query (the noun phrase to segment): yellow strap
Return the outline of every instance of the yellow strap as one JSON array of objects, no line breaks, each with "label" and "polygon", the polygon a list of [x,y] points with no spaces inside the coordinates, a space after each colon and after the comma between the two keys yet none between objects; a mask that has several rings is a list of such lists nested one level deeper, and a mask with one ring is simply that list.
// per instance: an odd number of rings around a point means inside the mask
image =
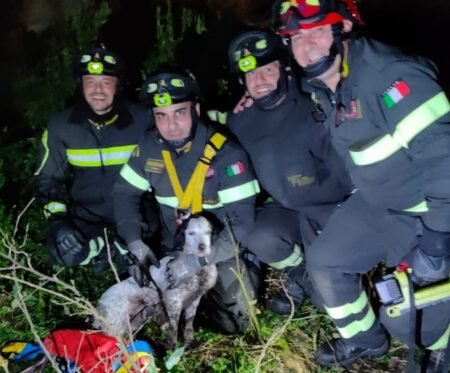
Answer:
[{"label": "yellow strap", "polygon": [[171,157],[170,152],[166,150],[163,150],[162,153],[163,160],[168,173],[169,178],[173,189],[178,201],[182,201],[181,200],[183,196],[183,191],[180,183],[173,163]]},{"label": "yellow strap", "polygon": [[227,139],[227,137],[222,134],[218,132],[215,132],[211,137],[209,141],[211,143],[215,146],[217,150],[220,150],[226,141]]},{"label": "yellow strap", "polygon": [[170,152],[166,150],[161,151],[173,190],[179,203],[179,208],[184,210],[190,209],[193,214],[198,213],[202,211],[202,195],[206,174],[211,161],[227,140],[225,136],[219,133],[216,133],[211,136],[208,143],[205,147],[203,155],[199,160],[184,192],[182,188],[173,163]]}]

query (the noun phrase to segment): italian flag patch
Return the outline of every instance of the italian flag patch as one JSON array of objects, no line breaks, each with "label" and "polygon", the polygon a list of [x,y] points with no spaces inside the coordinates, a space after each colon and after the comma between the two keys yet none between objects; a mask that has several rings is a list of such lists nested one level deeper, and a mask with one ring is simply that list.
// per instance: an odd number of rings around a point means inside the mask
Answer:
[{"label": "italian flag patch", "polygon": [[400,80],[395,82],[383,93],[382,97],[385,104],[389,109],[392,108],[406,96],[411,92],[410,88],[405,81]]},{"label": "italian flag patch", "polygon": [[226,168],[226,175],[229,177],[238,175],[244,172],[245,168],[244,164],[240,161],[227,167]]}]

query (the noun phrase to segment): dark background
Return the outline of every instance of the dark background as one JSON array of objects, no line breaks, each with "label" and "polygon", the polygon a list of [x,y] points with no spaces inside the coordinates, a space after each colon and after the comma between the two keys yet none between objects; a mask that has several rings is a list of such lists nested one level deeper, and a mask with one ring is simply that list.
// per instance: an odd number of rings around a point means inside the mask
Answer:
[{"label": "dark background", "polygon": [[[181,6],[187,6],[207,15],[205,19],[207,31],[200,36],[193,32],[185,34],[177,52],[177,60],[192,70],[199,80],[209,106],[221,109],[230,108],[237,96],[236,85],[231,84],[232,92],[227,95],[217,95],[217,78],[229,79],[227,68],[227,48],[229,41],[246,25],[269,26],[272,0],[172,0],[174,11]],[[45,53],[45,41],[49,38],[52,27],[71,7],[76,6],[77,1],[69,0],[2,0],[0,7],[0,127],[23,127],[24,131],[12,131],[16,136],[8,136],[8,142],[26,133],[26,124],[20,112],[12,90],[13,81],[18,67],[35,65]],[[441,71],[441,82],[445,90],[450,92],[450,0],[361,0],[360,9],[366,24],[365,30],[368,35],[398,46],[407,52],[424,55],[432,59]],[[141,81],[141,65],[154,44],[154,16],[156,5],[165,1],[145,0],[109,0],[113,11],[108,21],[99,32],[99,39],[125,58],[128,67],[130,88],[138,87]]]}]

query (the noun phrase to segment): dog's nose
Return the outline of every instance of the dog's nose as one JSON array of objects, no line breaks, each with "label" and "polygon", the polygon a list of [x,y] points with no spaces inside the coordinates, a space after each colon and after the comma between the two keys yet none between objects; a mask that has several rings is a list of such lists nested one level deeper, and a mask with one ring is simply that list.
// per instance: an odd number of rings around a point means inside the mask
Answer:
[{"label": "dog's nose", "polygon": [[198,248],[200,251],[204,251],[206,249],[206,245],[204,243],[200,243],[198,246]]}]

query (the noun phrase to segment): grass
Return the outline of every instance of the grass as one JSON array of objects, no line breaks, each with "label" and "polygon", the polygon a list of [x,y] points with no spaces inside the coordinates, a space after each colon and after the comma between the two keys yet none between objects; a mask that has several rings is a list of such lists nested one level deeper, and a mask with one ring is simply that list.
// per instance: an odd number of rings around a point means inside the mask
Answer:
[{"label": "grass", "polygon": [[[170,371],[175,373],[182,372],[232,372],[245,373],[274,372],[278,373],[331,372],[397,372],[404,371],[407,347],[394,340],[388,354],[380,359],[359,361],[347,370],[342,368],[324,369],[316,365],[313,358],[314,352],[321,343],[337,336],[334,327],[326,315],[317,311],[307,300],[301,308],[287,316],[280,316],[264,309],[261,302],[252,308],[252,324],[243,335],[226,336],[198,327],[195,336],[198,346],[184,353],[180,361]],[[43,338],[50,332],[65,322],[82,319],[95,311],[92,305],[109,285],[115,281],[116,276],[113,272],[101,277],[94,277],[88,268],[62,269],[58,271],[41,263],[36,252],[31,255],[27,251],[27,233],[19,243],[15,238],[16,229],[12,234],[3,233],[2,247],[0,249],[0,345],[10,340],[33,341]],[[139,339],[145,339],[154,347],[156,362],[161,372],[167,371],[164,364],[170,353],[164,350],[162,337],[158,329],[150,323],[138,334]],[[2,368],[7,372],[13,373],[22,370],[23,366],[11,366]],[[51,372],[57,369],[50,367],[46,371]]]},{"label": "grass", "polygon": [[[258,361],[261,360],[259,372],[299,373],[310,372],[387,372],[402,371],[405,364],[406,347],[394,341],[389,354],[380,359],[359,361],[350,370],[338,369],[322,369],[314,363],[313,356],[315,349],[324,341],[335,336],[333,327],[326,315],[318,311],[307,301],[299,311],[295,312],[292,317],[279,315],[256,308],[256,316],[259,328],[259,339],[251,326],[245,334],[238,336],[226,336],[200,328],[197,329],[195,336],[199,344],[196,348],[186,352],[179,363],[170,372],[227,372],[252,373],[257,371]],[[66,305],[66,310],[57,299],[50,299],[50,304],[45,311],[35,297],[25,296],[37,334],[42,338],[59,323],[78,314],[71,312],[71,306]],[[5,314],[0,326],[0,343],[28,335],[28,341],[33,339],[30,335],[30,327],[21,308],[17,307]],[[163,339],[158,330],[150,323],[139,335],[139,339],[147,339],[154,348],[158,366],[164,373],[164,360],[169,354],[163,349]],[[3,293],[0,298],[0,309],[12,307],[6,303],[13,298]],[[275,335],[279,335],[268,347],[266,343]],[[49,317],[44,317],[43,312],[51,311]],[[30,294],[23,289],[15,291]],[[12,367],[10,373],[19,371]],[[94,279],[90,286],[97,286]],[[284,331],[279,334],[280,328]]]}]

